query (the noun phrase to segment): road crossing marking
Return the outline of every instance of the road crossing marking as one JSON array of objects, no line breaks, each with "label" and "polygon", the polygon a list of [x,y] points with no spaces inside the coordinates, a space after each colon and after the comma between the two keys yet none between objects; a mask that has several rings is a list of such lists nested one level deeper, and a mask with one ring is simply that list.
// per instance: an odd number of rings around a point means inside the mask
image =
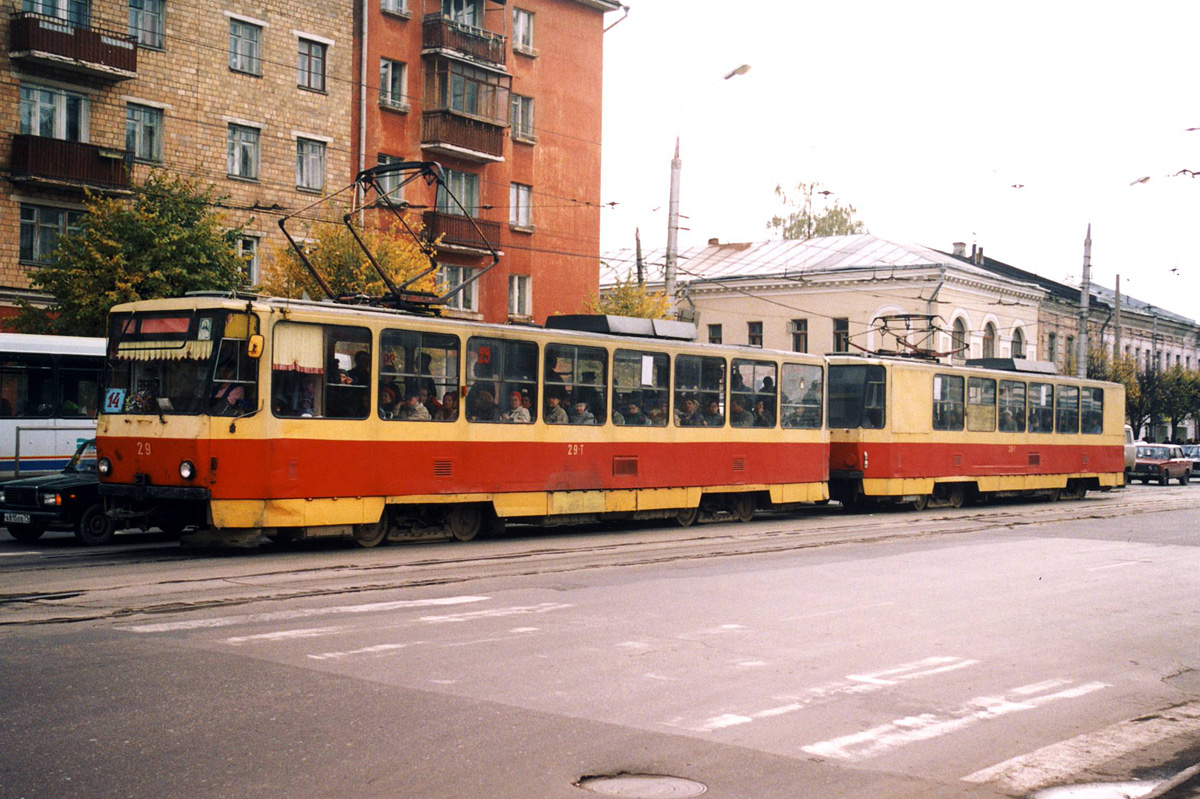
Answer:
[{"label": "road crossing marking", "polygon": [[276,642],[274,641],[310,638],[336,634],[347,629],[339,626],[338,627],[308,628],[293,629],[253,635],[232,637],[225,639],[224,643],[236,645],[261,641]]},{"label": "road crossing marking", "polygon": [[1052,680],[1015,688],[1000,696],[982,696],[969,700],[961,707],[945,715],[928,713],[901,718],[869,729],[802,747],[809,754],[849,761],[873,757],[902,746],[928,740],[959,731],[979,723],[995,719],[1012,713],[1032,710],[1052,702],[1080,697],[1111,686],[1101,682],[1092,682],[1068,688],[1062,687],[1074,681],[1067,680]]},{"label": "road crossing marking", "polygon": [[329,652],[317,654],[308,654],[307,657],[314,660],[335,660],[358,655],[382,653],[405,649],[411,646],[425,642],[415,641],[408,643],[399,643],[374,645],[353,650],[338,652]]},{"label": "road crossing marking", "polygon": [[537,614],[572,608],[573,604],[549,603],[542,603],[531,606],[519,606],[436,616],[423,616],[419,620],[426,623],[457,623],[481,619],[498,618],[516,615]]}]

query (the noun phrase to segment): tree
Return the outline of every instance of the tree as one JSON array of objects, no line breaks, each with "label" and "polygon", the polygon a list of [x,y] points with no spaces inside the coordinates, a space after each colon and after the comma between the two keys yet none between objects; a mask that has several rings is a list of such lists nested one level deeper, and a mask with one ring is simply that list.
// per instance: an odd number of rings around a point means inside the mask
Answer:
[{"label": "tree", "polygon": [[587,313],[658,319],[665,319],[671,317],[671,303],[664,292],[650,292],[630,274],[597,297],[589,298],[586,307]]},{"label": "tree", "polygon": [[1104,351],[1093,349],[1088,352],[1088,367],[1087,374],[1090,379],[1103,380],[1122,384],[1125,389],[1125,407],[1126,419],[1133,429],[1137,438],[1143,424],[1149,419],[1150,409],[1150,401],[1143,396],[1144,382],[1138,374],[1135,361],[1123,357],[1112,361]]},{"label": "tree", "polygon": [[[784,216],[774,216],[765,224],[768,231],[777,231],[784,240],[802,240],[817,237],[868,233],[864,223],[855,219],[856,209],[851,205],[843,206],[835,199],[830,206],[828,199],[830,191],[817,191],[819,182],[808,183],[800,182],[797,186],[800,198],[790,197],[778,184],[774,190],[783,205],[792,210]],[[825,209],[819,212],[813,212],[813,193],[825,196]]]},{"label": "tree", "polygon": [[189,291],[231,290],[244,284],[245,260],[235,251],[242,229],[228,229],[214,207],[218,201],[212,186],[205,187],[181,177],[152,173],[131,200],[88,195],[86,213],[78,229],[60,236],[53,252],[53,261],[30,271],[31,286],[53,296],[52,305],[43,309],[23,300],[16,324],[21,331],[92,336],[105,336],[107,311],[115,304],[144,299],[180,296]]},{"label": "tree", "polygon": [[[319,222],[311,225],[302,237],[308,259],[337,296],[350,295],[380,296],[387,292],[387,288],[346,225],[341,222]],[[365,229],[352,217],[350,224],[394,284],[399,285],[430,266],[429,260],[413,237],[394,228]],[[267,293],[280,297],[299,298],[305,293],[312,297],[324,297],[324,292],[292,248],[284,247],[279,250],[274,269],[263,282],[262,289]],[[434,291],[438,289],[436,273],[431,273],[408,288],[413,290]]]}]

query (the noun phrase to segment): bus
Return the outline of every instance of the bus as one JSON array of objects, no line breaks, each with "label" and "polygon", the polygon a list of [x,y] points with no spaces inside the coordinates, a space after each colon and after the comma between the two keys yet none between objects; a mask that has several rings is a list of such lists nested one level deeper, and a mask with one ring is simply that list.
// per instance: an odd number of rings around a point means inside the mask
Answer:
[{"label": "bus", "polygon": [[81,442],[94,438],[105,352],[104,338],[0,333],[0,479],[57,471],[65,467]]}]

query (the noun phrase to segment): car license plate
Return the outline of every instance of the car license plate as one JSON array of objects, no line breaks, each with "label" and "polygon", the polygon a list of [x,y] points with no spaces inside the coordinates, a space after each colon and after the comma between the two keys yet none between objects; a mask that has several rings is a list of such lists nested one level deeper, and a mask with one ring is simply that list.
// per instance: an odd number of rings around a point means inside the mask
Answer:
[{"label": "car license plate", "polygon": [[4,513],[4,523],[12,523],[27,524],[31,523],[31,517],[29,514],[13,513]]}]

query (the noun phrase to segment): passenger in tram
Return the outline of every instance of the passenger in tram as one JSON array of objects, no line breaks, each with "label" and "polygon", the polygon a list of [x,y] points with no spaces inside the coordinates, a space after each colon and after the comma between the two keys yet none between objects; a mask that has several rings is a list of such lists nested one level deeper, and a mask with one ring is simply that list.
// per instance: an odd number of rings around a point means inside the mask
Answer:
[{"label": "passenger in tram", "polygon": [[349,383],[355,385],[369,385],[370,373],[370,358],[369,353],[365,350],[360,350],[354,354],[354,366],[345,374],[349,379]]},{"label": "passenger in tram", "polygon": [[444,395],[441,403],[441,407],[434,420],[441,421],[455,421],[458,417],[458,394],[452,391],[447,391]]},{"label": "passenger in tram", "polygon": [[765,400],[760,398],[755,401],[754,426],[771,428],[775,427],[775,419],[773,411],[770,406],[770,400]]},{"label": "passenger in tram", "polygon": [[528,424],[532,422],[530,411],[524,406],[521,391],[515,390],[510,393],[510,409],[501,416],[504,422]]},{"label": "passenger in tram", "polygon": [[297,409],[298,414],[303,417],[312,417],[320,414],[317,395],[318,382],[316,377],[308,376],[303,379],[301,393],[298,404]]},{"label": "passenger in tram", "polygon": [[704,426],[703,417],[699,410],[699,404],[694,397],[688,396],[683,399],[682,406],[677,421],[677,425],[682,426]]},{"label": "passenger in tram", "polygon": [[549,390],[546,395],[547,407],[544,418],[547,424],[567,424],[569,421],[568,413],[561,407],[562,395],[559,391]]},{"label": "passenger in tram", "polygon": [[426,408],[420,401],[420,397],[418,391],[409,391],[405,399],[405,403],[397,413],[394,418],[401,420],[412,421],[430,421],[431,417],[429,412]]},{"label": "passenger in tram", "polygon": [[573,414],[569,414],[571,424],[581,425],[586,424],[593,425],[597,423],[595,417],[588,408],[588,403],[582,400],[578,400],[574,403],[573,410]]},{"label": "passenger in tram", "polygon": [[730,400],[730,422],[733,427],[750,427],[755,425],[755,414],[745,409],[743,396],[737,395],[733,395]]},{"label": "passenger in tram", "polygon": [[703,425],[709,427],[724,427],[724,416],[720,413],[719,406],[719,401],[715,398],[709,398],[706,403],[703,415]]},{"label": "passenger in tram", "polygon": [[245,390],[243,386],[234,383],[234,372],[232,363],[224,362],[218,368],[217,382],[214,387],[210,411],[217,414],[236,413],[244,404]]},{"label": "passenger in tram", "polygon": [[379,414],[382,419],[390,419],[394,417],[396,413],[396,406],[399,401],[400,393],[399,388],[394,384],[389,383],[381,386],[379,394]]},{"label": "passenger in tram", "polygon": [[420,376],[417,384],[418,390],[425,390],[428,397],[436,398],[436,386],[431,373],[431,369],[432,355],[426,352],[422,352],[419,356],[419,372]]},{"label": "passenger in tram", "polygon": [[480,422],[501,422],[501,415],[491,392],[485,389],[477,391],[473,399],[468,393],[467,404],[468,420]]},{"label": "passenger in tram", "polygon": [[1011,410],[1006,408],[999,414],[999,430],[1002,432],[1017,432],[1017,427],[1015,417]]},{"label": "passenger in tram", "polygon": [[626,411],[623,415],[623,424],[635,426],[648,426],[650,422],[649,418],[643,414],[635,398],[631,398],[626,405]]},{"label": "passenger in tram", "polygon": [[762,379],[762,384],[760,389],[760,393],[773,395],[775,392],[774,380],[769,374]]},{"label": "passenger in tram", "polygon": [[418,390],[419,397],[422,405],[430,412],[431,418],[436,418],[438,412],[441,408],[441,405],[436,398],[436,390],[432,393],[427,388],[422,385]]}]

